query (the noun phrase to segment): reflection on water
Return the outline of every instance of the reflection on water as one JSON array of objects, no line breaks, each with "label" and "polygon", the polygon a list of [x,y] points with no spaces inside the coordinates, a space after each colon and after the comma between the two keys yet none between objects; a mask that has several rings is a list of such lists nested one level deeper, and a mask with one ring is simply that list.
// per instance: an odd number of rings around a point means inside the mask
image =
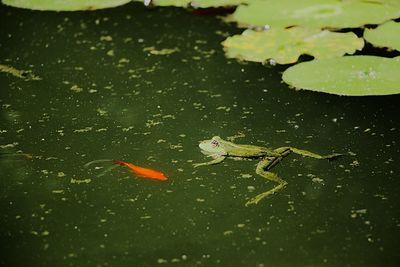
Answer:
[{"label": "reflection on water", "polygon": [[[347,98],[292,90],[280,83],[280,73],[284,68],[241,63],[225,59],[220,44],[227,32],[233,33],[234,28],[213,17],[197,16],[178,9],[146,9],[137,3],[119,8],[92,12],[61,13],[35,12],[1,7],[0,63],[20,69],[32,69],[42,80],[28,81],[0,72],[1,120],[0,128],[1,232],[2,266],[153,266],[158,264],[192,266],[380,266],[396,266],[399,260],[396,248],[399,244],[398,181],[397,147],[399,123],[395,116],[398,96],[358,98]],[[319,153],[341,152],[347,155],[333,163],[291,155],[273,169],[289,183],[285,190],[256,205],[245,207],[246,200],[275,186],[254,173],[257,161],[226,161],[222,164],[194,169],[193,163],[207,160],[198,148],[198,142],[215,135],[225,137],[239,136],[234,142],[272,147],[295,146]],[[85,168],[86,163],[100,159],[117,159],[165,173],[169,179],[163,182],[137,177],[125,168],[113,168],[98,176],[108,165]]]}]

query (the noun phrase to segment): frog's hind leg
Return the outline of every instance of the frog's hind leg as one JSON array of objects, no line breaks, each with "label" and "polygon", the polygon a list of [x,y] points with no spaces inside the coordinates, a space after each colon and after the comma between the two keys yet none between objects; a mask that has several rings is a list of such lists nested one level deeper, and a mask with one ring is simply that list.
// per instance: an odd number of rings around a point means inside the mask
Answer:
[{"label": "frog's hind leg", "polygon": [[[246,206],[250,205],[251,204],[256,204],[263,199],[283,189],[287,184],[287,182],[274,173],[267,171],[269,170],[283,159],[283,157],[269,157],[258,163],[256,170],[256,173],[267,179],[275,182],[279,184],[273,188],[272,189],[265,192],[259,194],[247,201]],[[283,156],[289,155],[290,151],[285,155],[284,153]]]},{"label": "frog's hind leg", "polygon": [[292,147],[282,147],[274,150],[274,151],[279,153],[288,151],[289,150],[294,153],[304,156],[310,157],[318,159],[324,159],[333,160],[343,155],[341,154],[337,154],[337,153],[326,155],[320,155],[309,151],[296,148]]}]

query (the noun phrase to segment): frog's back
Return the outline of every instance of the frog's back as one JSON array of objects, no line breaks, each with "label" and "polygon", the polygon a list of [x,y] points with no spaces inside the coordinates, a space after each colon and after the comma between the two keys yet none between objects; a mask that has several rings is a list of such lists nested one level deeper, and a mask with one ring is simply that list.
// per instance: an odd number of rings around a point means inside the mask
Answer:
[{"label": "frog's back", "polygon": [[259,146],[251,145],[237,145],[239,146],[232,147],[229,149],[228,154],[229,156],[240,157],[261,157],[265,156],[269,154],[274,154],[273,150],[267,149],[269,148]]}]

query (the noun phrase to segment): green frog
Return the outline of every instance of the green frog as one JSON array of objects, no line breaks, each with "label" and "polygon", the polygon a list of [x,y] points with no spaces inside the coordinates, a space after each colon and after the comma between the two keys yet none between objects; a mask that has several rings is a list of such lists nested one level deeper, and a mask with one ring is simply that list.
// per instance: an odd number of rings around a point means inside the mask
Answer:
[{"label": "green frog", "polygon": [[323,156],[312,152],[288,146],[271,149],[261,146],[238,144],[224,140],[218,136],[214,136],[209,140],[205,140],[200,142],[199,146],[203,154],[205,154],[213,158],[211,161],[203,163],[194,164],[194,167],[209,165],[219,164],[228,157],[233,158],[261,159],[256,168],[256,173],[261,176],[269,180],[276,182],[277,184],[274,188],[259,194],[247,201],[246,206],[252,204],[256,204],[263,199],[283,189],[287,184],[287,182],[277,175],[269,171],[271,169],[292,152],[304,156],[320,159],[326,159],[328,160],[335,159],[343,154],[332,154]]}]

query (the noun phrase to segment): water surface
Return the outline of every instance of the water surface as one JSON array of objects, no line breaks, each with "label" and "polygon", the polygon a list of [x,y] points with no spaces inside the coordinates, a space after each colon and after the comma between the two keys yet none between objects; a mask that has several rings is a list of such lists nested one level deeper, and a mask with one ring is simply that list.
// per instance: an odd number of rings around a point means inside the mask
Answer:
[{"label": "water surface", "polygon": [[[0,144],[1,266],[333,266],[398,266],[400,239],[398,143],[399,139],[398,96],[352,98],[292,90],[280,81],[284,67],[241,63],[225,58],[220,43],[226,36],[239,30],[214,17],[195,15],[181,9],[168,8],[147,9],[136,3],[117,8],[92,12],[55,13],[28,11],[0,6],[0,64],[31,71],[42,80],[28,81],[0,72]],[[225,160],[221,165],[193,168],[192,164],[208,160],[198,149],[198,142],[215,135],[223,137],[240,136],[234,142],[263,145],[273,148],[289,145],[322,154],[345,153],[345,157],[331,162],[291,155],[273,169],[290,184],[283,191],[256,205],[245,207],[246,200],[273,187],[272,183],[255,174],[256,161]],[[165,172],[170,180],[162,182],[136,177],[122,166],[99,175],[112,164],[106,162],[85,168],[85,163],[100,159],[118,159]]]}]

